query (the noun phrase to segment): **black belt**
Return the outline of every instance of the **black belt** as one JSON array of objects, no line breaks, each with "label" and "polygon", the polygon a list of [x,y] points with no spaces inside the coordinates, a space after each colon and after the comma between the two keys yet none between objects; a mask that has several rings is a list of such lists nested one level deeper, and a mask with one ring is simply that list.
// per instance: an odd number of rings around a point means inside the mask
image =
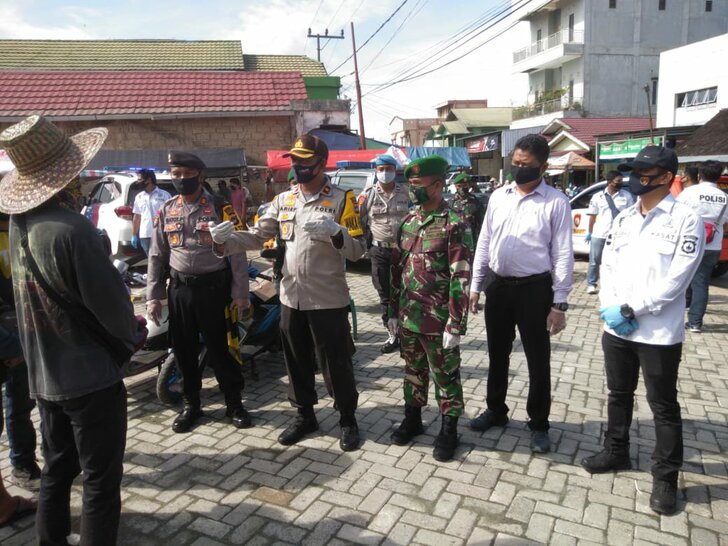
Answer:
[{"label": "black belt", "polygon": [[505,277],[498,275],[494,273],[496,279],[504,284],[514,286],[528,284],[539,281],[547,279],[551,279],[551,272],[546,272],[542,273],[536,274],[523,277]]},{"label": "black belt", "polygon": [[171,278],[178,283],[188,286],[197,286],[222,284],[228,280],[228,269],[224,269],[208,273],[196,275],[182,273],[173,269],[172,269],[170,273]]}]

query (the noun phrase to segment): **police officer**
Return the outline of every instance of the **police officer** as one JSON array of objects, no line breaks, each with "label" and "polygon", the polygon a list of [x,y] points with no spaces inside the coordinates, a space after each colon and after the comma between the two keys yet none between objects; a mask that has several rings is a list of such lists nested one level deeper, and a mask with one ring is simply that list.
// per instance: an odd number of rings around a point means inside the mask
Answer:
[{"label": "police officer", "polygon": [[378,293],[382,312],[382,322],[388,333],[388,338],[381,348],[382,353],[389,353],[400,347],[397,333],[388,329],[388,310],[390,298],[390,274],[392,251],[396,244],[395,239],[402,221],[407,214],[411,205],[405,185],[395,183],[396,169],[398,165],[396,159],[389,155],[380,155],[375,160],[375,165],[377,182],[363,191],[359,199],[359,205],[362,224],[367,234],[367,239],[372,239],[369,254],[371,262],[373,284]]},{"label": "police officer", "polygon": [[460,214],[450,210],[442,195],[448,164],[441,156],[429,156],[411,162],[404,171],[410,185],[410,199],[418,206],[404,220],[392,261],[392,290],[390,304],[390,326],[393,331],[399,328],[401,354],[405,361],[404,395],[405,403],[405,418],[391,436],[392,443],[404,445],[423,432],[421,409],[427,402],[430,369],[442,418],[441,429],[435,441],[433,456],[438,462],[451,460],[458,443],[457,424],[464,407],[460,371],[460,339],[466,330],[471,257],[473,246],[472,231]]},{"label": "police officer", "polygon": [[608,390],[608,420],[603,451],[582,460],[582,466],[591,473],[630,469],[629,434],[633,411],[634,395],[641,369],[645,384],[646,396],[654,417],[655,447],[652,458],[653,487],[649,506],[658,513],[669,514],[675,511],[678,473],[683,459],[682,425],[680,407],[677,398],[677,381],[684,331],[682,319],[685,305],[685,292],[701,260],[705,236],[702,220],[687,206],[676,202],[670,193],[670,186],[679,165],[674,150],[657,146],[647,146],[630,163],[619,165],[619,171],[630,171],[630,190],[639,197],[636,204],[622,211],[615,220],[606,241],[602,262],[601,317],[605,323],[602,341]]},{"label": "police officer", "polygon": [[472,185],[469,174],[462,172],[454,177],[452,181],[456,191],[455,196],[451,204],[451,208],[462,215],[471,228],[474,240],[477,240],[482,225],[485,212],[485,208],[481,202],[472,192]]},{"label": "police officer", "polygon": [[225,309],[232,297],[232,305],[241,311],[249,306],[247,262],[244,254],[237,255],[228,261],[215,256],[211,248],[212,240],[208,225],[210,221],[219,222],[226,213],[216,206],[212,196],[203,187],[206,166],[198,156],[184,152],[170,152],[169,157],[172,181],[179,194],[166,202],[160,210],[156,219],[148,265],[147,309],[151,319],[157,324],[161,313],[161,301],[165,296],[165,271],[169,268],[171,277],[168,292],[170,333],[175,356],[184,377],[184,408],[174,422],[173,429],[177,433],[188,432],[202,414],[200,397],[201,373],[198,364],[200,334],[206,346],[210,363],[214,370],[227,407],[226,415],[237,429],[251,427],[251,420],[241,401],[243,379],[240,368],[228,351]]},{"label": "police officer", "polygon": [[261,248],[264,242],[278,234],[286,242],[280,290],[282,308],[280,325],[284,357],[289,379],[288,398],[298,411],[295,421],[281,433],[278,439],[282,445],[292,445],[319,428],[313,409],[318,400],[315,385],[316,362],[321,368],[327,389],[340,413],[340,448],[345,451],[356,450],[359,444],[359,433],[355,415],[358,399],[349,344],[350,330],[348,319],[349,293],[344,270],[345,258],[357,261],[364,253],[366,247],[353,193],[334,187],[324,172],[329,150],[321,139],[307,134],[298,138],[289,154],[298,184],[275,198],[256,226],[248,232],[235,232],[230,222],[211,227],[216,252],[232,255],[248,250]]}]

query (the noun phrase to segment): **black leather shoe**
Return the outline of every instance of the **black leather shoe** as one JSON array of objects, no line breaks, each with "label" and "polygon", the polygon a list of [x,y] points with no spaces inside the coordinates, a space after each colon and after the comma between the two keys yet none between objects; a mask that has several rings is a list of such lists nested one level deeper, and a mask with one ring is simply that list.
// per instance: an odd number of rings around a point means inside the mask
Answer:
[{"label": "black leather shoe", "polygon": [[469,427],[474,430],[484,432],[495,426],[505,426],[509,420],[507,415],[499,415],[490,410],[487,410],[480,415],[469,422]]},{"label": "black leather shoe", "polygon": [[352,424],[346,425],[341,425],[341,435],[339,444],[342,451],[348,452],[358,449],[360,440],[358,425],[356,423]]},{"label": "black leather shoe", "polygon": [[314,415],[305,416],[299,413],[292,424],[281,433],[278,438],[278,442],[283,445],[292,445],[298,442],[308,434],[316,431],[319,427],[318,423]]},{"label": "black leather shoe", "polygon": [[441,429],[435,440],[433,452],[433,458],[441,462],[446,462],[451,460],[458,445],[458,438],[457,429],[458,417],[443,415]]},{"label": "black leather shoe", "polygon": [[616,453],[606,449],[595,455],[584,458],[581,462],[582,467],[590,473],[595,474],[625,470],[630,470],[632,467],[631,461],[628,454],[624,453]]},{"label": "black leather shoe", "polygon": [[653,479],[653,488],[650,499],[650,508],[657,513],[668,515],[675,513],[677,504],[677,487],[675,483],[661,480]]},{"label": "black leather shoe", "polygon": [[185,406],[173,423],[172,428],[175,433],[184,433],[189,431],[195,423],[203,414],[203,413],[199,406]]},{"label": "black leather shoe", "polygon": [[530,448],[533,453],[549,453],[551,445],[549,436],[547,430],[536,430],[532,431],[530,443]]},{"label": "black leather shoe", "polygon": [[236,428],[241,429],[248,428],[252,427],[252,421],[250,416],[243,406],[242,405],[238,406],[227,408],[226,417],[230,418],[232,423]]},{"label": "black leather shoe", "polygon": [[405,405],[405,418],[396,430],[391,434],[390,438],[393,444],[402,446],[407,444],[416,436],[424,433],[424,430],[421,418],[421,407],[417,407]]},{"label": "black leather shoe", "polygon": [[396,337],[394,337],[393,340],[389,339],[383,344],[381,348],[381,352],[385,354],[391,353],[399,349],[400,345],[399,339]]}]

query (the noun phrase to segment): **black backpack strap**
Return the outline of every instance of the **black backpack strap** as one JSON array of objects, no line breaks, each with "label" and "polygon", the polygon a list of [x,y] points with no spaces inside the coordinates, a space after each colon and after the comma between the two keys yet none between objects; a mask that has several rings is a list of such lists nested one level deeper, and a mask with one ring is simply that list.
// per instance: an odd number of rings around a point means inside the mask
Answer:
[{"label": "black backpack strap", "polygon": [[54,290],[43,276],[32,254],[30,249],[26,215],[22,214],[15,216],[21,236],[20,240],[31,274],[47,295],[53,301],[71,317],[86,328],[91,336],[103,347],[107,350],[116,361],[120,365],[127,361],[133,353],[124,343],[109,334],[98,321],[86,308],[76,305],[62,297],[58,292]]}]

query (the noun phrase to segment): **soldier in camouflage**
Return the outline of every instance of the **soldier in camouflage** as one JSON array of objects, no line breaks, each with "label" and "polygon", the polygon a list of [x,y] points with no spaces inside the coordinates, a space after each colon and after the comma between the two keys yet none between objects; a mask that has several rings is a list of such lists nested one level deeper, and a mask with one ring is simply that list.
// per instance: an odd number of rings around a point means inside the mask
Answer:
[{"label": "soldier in camouflage", "polygon": [[456,189],[456,194],[451,204],[451,209],[462,214],[472,231],[474,240],[477,240],[483,221],[485,213],[485,208],[479,199],[475,197],[472,192],[472,185],[470,177],[467,173],[463,172],[453,178],[452,183]]},{"label": "soldier in camouflage", "polygon": [[391,295],[389,315],[390,327],[394,330],[399,329],[402,356],[405,361],[404,395],[405,401],[405,419],[390,437],[396,445],[404,445],[423,432],[421,409],[427,402],[429,377],[431,373],[442,418],[441,430],[435,441],[433,456],[437,461],[451,460],[458,443],[457,424],[464,407],[460,371],[460,337],[465,334],[473,239],[471,230],[460,214],[450,210],[442,195],[448,163],[439,156],[431,156],[411,162],[404,172],[410,184],[410,199],[419,206],[404,219],[392,260]]}]

